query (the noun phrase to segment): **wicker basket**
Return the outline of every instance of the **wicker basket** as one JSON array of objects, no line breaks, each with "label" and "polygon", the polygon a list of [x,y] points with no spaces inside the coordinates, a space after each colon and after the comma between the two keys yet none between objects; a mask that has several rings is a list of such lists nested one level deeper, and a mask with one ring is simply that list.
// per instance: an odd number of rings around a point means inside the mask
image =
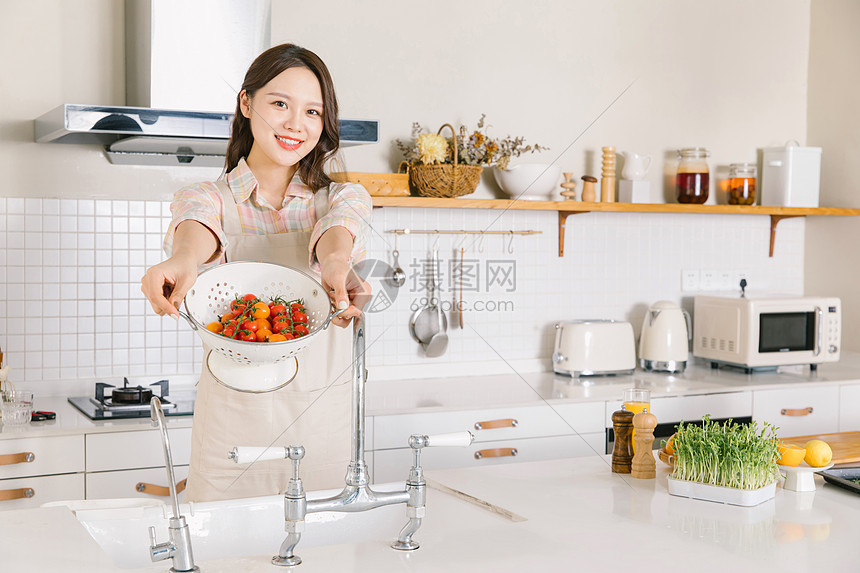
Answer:
[{"label": "wicker basket", "polygon": [[454,163],[429,165],[419,164],[408,166],[410,182],[417,195],[428,197],[440,197],[449,198],[467,195],[475,191],[482,175],[483,168],[480,166],[462,165],[458,163],[458,155],[455,129],[449,124],[443,124],[437,133],[441,134],[442,130],[447,127],[451,130],[454,137]]}]

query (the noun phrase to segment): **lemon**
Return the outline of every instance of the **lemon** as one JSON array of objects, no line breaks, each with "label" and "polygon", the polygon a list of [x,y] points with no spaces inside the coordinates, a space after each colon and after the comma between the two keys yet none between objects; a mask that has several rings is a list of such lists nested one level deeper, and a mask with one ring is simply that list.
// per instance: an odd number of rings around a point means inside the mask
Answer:
[{"label": "lemon", "polygon": [[776,462],[780,465],[793,467],[799,465],[805,458],[807,450],[798,446],[791,444],[778,444],[777,447],[779,456]]},{"label": "lemon", "polygon": [[816,467],[823,467],[830,463],[832,456],[832,451],[829,445],[825,442],[821,440],[811,440],[805,444],[806,453],[804,459],[809,466]]}]

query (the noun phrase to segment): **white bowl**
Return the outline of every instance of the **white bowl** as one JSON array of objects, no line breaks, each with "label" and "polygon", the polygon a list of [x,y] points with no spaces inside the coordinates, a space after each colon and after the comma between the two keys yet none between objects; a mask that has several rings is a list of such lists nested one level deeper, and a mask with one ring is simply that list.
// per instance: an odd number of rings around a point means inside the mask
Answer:
[{"label": "white bowl", "polygon": [[561,170],[560,166],[554,164],[530,163],[511,166],[506,170],[493,169],[494,177],[500,188],[513,199],[540,200],[550,200],[555,193],[560,190]]}]

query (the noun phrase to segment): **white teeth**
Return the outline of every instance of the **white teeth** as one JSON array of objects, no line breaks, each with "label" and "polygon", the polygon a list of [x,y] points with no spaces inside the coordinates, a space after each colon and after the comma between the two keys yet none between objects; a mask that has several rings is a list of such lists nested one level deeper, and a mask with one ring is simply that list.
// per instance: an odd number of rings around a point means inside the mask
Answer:
[{"label": "white teeth", "polygon": [[292,139],[279,136],[276,135],[276,138],[285,143],[288,145],[296,145],[301,143],[301,140]]}]

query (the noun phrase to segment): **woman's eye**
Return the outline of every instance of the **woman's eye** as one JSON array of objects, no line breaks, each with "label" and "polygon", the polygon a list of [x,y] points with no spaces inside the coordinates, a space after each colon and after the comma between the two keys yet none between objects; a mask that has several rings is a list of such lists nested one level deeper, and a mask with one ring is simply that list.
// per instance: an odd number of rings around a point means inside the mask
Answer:
[{"label": "woman's eye", "polygon": [[321,112],[319,110],[313,109],[309,109],[308,112],[308,114],[312,115],[321,116]]},{"label": "woman's eye", "polygon": [[276,107],[279,107],[286,108],[286,103],[282,101],[276,101],[274,102],[273,102]]}]

